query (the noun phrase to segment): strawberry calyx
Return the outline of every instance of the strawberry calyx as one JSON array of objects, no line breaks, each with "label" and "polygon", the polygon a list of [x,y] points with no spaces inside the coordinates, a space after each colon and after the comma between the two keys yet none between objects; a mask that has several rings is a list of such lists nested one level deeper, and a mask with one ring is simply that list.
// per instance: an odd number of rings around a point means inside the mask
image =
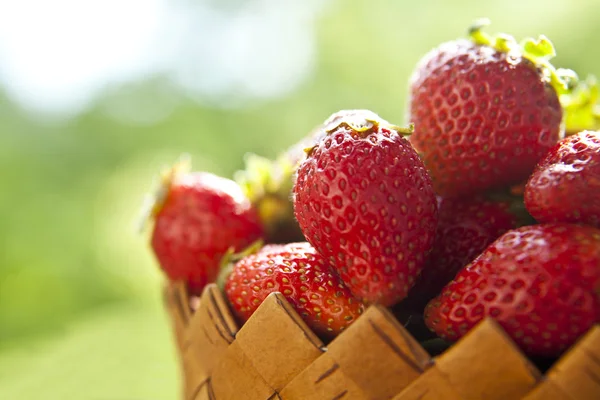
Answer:
[{"label": "strawberry calyx", "polygon": [[164,167],[160,173],[154,179],[151,190],[146,194],[140,211],[140,215],[138,223],[138,230],[140,233],[145,231],[149,221],[156,217],[162,208],[166,200],[171,187],[174,181],[181,175],[191,172],[191,156],[188,154],[182,154],[174,165],[168,167]]},{"label": "strawberry calyx", "polygon": [[600,130],[600,89],[597,78],[593,75],[589,75],[586,80],[578,82],[573,91],[569,93],[562,95],[560,100],[564,110],[565,116],[565,126],[567,135],[577,133],[586,130]]},{"label": "strawberry calyx", "polygon": [[380,126],[388,129],[404,136],[408,136],[414,132],[414,124],[411,124],[407,127],[401,127],[390,123],[371,111],[367,110],[346,110],[333,114],[324,124],[324,129],[329,135],[340,127],[344,126],[364,137],[368,136],[369,134],[378,130]]},{"label": "strawberry calyx", "polygon": [[530,38],[526,38],[519,42],[512,36],[504,33],[500,33],[492,35],[483,32],[483,28],[490,24],[490,20],[486,18],[482,18],[475,21],[469,29],[468,33],[471,40],[477,45],[488,46],[493,48],[498,51],[512,54],[516,56],[520,56],[532,62],[535,66],[541,70],[545,79],[555,90],[558,95],[562,95],[569,94],[577,82],[578,78],[576,73],[569,69],[555,68],[550,61],[556,54],[554,46],[550,40],[544,35],[539,35],[538,39]]},{"label": "strawberry calyx", "polygon": [[228,277],[232,272],[234,264],[244,258],[250,255],[255,254],[264,247],[264,241],[260,238],[236,254],[234,246],[229,247],[221,259],[219,267],[219,273],[216,280],[217,286],[223,291]]},{"label": "strawberry calyx", "polygon": [[[352,110],[342,110],[335,113],[328,118],[319,129],[324,135],[319,135],[315,134],[316,137],[326,136],[331,134],[341,127],[344,127],[358,134],[360,137],[365,138],[372,133],[377,132],[381,126],[402,136],[410,136],[414,131],[414,124],[410,123],[408,127],[403,127],[389,123],[373,112],[365,109],[354,109]],[[303,149],[307,156],[311,156],[312,152],[316,149],[317,143],[311,143],[311,146]]]},{"label": "strawberry calyx", "polygon": [[[344,126],[358,133],[363,138],[367,137],[371,133],[377,131],[379,126],[383,126],[388,129],[402,136],[410,136],[414,131],[414,124],[410,123],[408,127],[403,127],[391,124],[381,120],[365,120],[365,124],[360,126],[349,123],[345,121],[341,122],[333,128],[327,130],[327,134],[330,134],[341,126]],[[310,147],[306,147],[304,151],[309,157],[317,147],[316,144]]]},{"label": "strawberry calyx", "polygon": [[364,134],[365,136],[369,133],[372,132],[378,128],[380,122],[383,121],[379,116],[370,110],[362,109],[358,109],[354,110],[341,110],[331,115],[323,124],[323,130],[328,134],[330,134],[340,127],[344,126],[360,134]]},{"label": "strawberry calyx", "polygon": [[273,160],[248,152],[244,157],[245,169],[238,171],[234,174],[234,179],[257,210],[260,219],[267,232],[275,230],[278,223],[293,213],[292,206],[289,200],[293,185],[293,177],[299,160],[294,160],[285,153]]}]

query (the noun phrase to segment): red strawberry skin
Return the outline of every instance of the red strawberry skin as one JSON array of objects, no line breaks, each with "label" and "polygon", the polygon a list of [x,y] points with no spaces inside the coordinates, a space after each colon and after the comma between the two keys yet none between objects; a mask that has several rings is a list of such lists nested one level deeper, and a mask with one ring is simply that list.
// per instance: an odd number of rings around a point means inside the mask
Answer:
[{"label": "red strawberry skin", "polygon": [[405,297],[423,267],[426,254],[431,250],[437,222],[437,205],[430,178],[422,162],[408,141],[377,115],[365,110],[335,113],[325,125],[328,133],[309,153],[305,161],[299,166],[294,192],[295,215],[306,238],[335,268],[342,280],[359,299],[369,303],[377,302],[387,306],[393,305]]},{"label": "red strawberry skin", "polygon": [[542,224],[522,227],[505,233],[464,269],[446,286],[441,294],[427,305],[425,312],[426,325],[444,339],[455,340],[463,335],[484,317],[493,317],[526,353],[533,355],[556,356],[573,343],[595,323],[600,322],[600,230],[592,227],[567,224]]},{"label": "red strawberry skin", "polygon": [[416,284],[411,291],[407,300],[423,308],[427,302],[440,293],[444,286],[452,280],[459,271],[474,259],[499,237],[509,230],[517,227],[517,218],[511,211],[509,201],[489,201],[480,195],[473,198],[438,198],[439,204],[439,220],[433,249],[427,258],[426,264]]},{"label": "red strawberry skin", "polygon": [[540,222],[561,222],[584,223],[600,228],[600,131],[584,131],[561,140],[541,161],[527,183],[525,193],[525,205],[533,217]]},{"label": "red strawberry skin", "polygon": [[421,154],[432,176],[436,193],[445,197],[465,195],[511,185],[525,181],[537,163],[558,140],[561,133],[562,110],[555,89],[547,83],[531,62],[517,54],[501,52],[489,46],[477,45],[469,40],[458,40],[443,44],[428,53],[420,62],[411,78],[408,120],[414,123],[415,131],[409,140]]},{"label": "red strawberry skin", "polygon": [[225,283],[225,292],[233,308],[235,314],[241,322],[246,322],[262,302],[272,292],[281,292],[311,329],[321,337],[330,338],[340,333],[362,313],[364,305],[355,298],[335,274],[324,258],[307,242],[280,245],[274,244],[265,246],[258,252],[242,259],[235,264]]},{"label": "red strawberry skin", "polygon": [[151,245],[162,269],[171,280],[183,280],[187,282],[192,293],[200,293],[206,284],[215,281],[222,257],[230,246],[239,251],[261,238],[262,230],[258,217],[248,200],[235,182],[209,173],[184,173],[176,177],[169,187],[164,203],[156,215],[151,240]]}]

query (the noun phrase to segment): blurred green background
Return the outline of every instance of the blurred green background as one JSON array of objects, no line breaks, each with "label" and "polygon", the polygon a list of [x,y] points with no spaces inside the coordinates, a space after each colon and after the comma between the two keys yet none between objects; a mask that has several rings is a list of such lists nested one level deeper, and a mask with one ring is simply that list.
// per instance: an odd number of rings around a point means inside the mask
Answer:
[{"label": "blurred green background", "polygon": [[402,123],[408,78],[418,58],[437,44],[463,35],[473,19],[487,15],[494,22],[488,30],[510,32],[519,38],[545,33],[557,47],[556,65],[576,69],[580,75],[600,74],[600,53],[594,43],[600,42],[599,0],[406,1],[364,0],[335,1],[231,0],[13,1],[0,2],[0,210],[0,399],[176,399],[179,392],[178,367],[168,323],[159,297],[162,279],[143,236],[135,233],[135,219],[144,194],[159,168],[175,160],[181,152],[191,152],[195,168],[229,176],[242,166],[242,155],[249,150],[269,157],[295,142],[334,111],[344,108],[369,108],[394,123]]}]

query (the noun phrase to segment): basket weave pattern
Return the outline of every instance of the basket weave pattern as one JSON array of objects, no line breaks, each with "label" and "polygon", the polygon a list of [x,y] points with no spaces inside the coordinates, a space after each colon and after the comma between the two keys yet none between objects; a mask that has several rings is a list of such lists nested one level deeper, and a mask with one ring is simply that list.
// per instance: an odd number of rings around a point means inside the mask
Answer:
[{"label": "basket weave pattern", "polygon": [[462,339],[438,357],[432,358],[385,307],[372,306],[345,331],[325,347],[320,339],[311,331],[281,294],[272,293],[240,329],[236,323],[220,290],[213,284],[206,287],[201,297],[199,308],[192,314],[189,305],[189,299],[183,284],[172,284],[165,289],[165,303],[171,319],[182,365],[184,400],[233,399],[271,400],[370,399],[416,400],[587,400],[600,399],[600,326],[596,325],[553,365],[544,376],[519,350],[498,324],[489,318],[483,321]]}]

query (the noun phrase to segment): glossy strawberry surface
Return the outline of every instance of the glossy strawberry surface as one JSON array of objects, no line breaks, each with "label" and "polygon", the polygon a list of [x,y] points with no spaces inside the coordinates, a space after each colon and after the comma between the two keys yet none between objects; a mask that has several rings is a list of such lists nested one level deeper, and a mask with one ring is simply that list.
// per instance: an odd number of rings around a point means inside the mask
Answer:
[{"label": "glossy strawberry surface", "polygon": [[421,154],[432,176],[436,193],[445,196],[460,196],[519,183],[527,179],[537,163],[558,140],[561,134],[562,109],[556,91],[533,63],[516,52],[499,51],[490,46],[476,44],[469,40],[457,40],[440,45],[423,57],[411,78],[408,120],[415,124],[415,132],[409,139]]},{"label": "glossy strawberry surface", "polygon": [[373,113],[365,110],[354,110],[334,114],[325,125],[327,134],[308,154],[306,160],[299,166],[294,192],[295,215],[306,238],[335,268],[340,277],[357,297],[371,303],[377,302],[389,306],[403,299],[414,284],[433,242],[437,220],[437,205],[430,178],[422,162],[408,141],[391,125]]},{"label": "glossy strawberry surface", "polygon": [[414,288],[410,291],[409,298],[420,307],[424,307],[427,301],[439,294],[443,287],[453,279],[457,273],[490,245],[495,240],[509,230],[517,227],[517,219],[510,209],[509,201],[492,201],[481,196],[464,198],[439,198],[439,220],[433,249],[427,258],[426,264]]},{"label": "glossy strawberry surface", "polygon": [[444,289],[440,295],[429,303],[425,311],[425,319],[428,326],[444,339],[455,340],[463,335],[485,317],[493,317],[521,348],[529,354],[551,356],[559,354],[573,343],[594,324],[600,322],[600,230],[592,227],[567,224],[542,224],[522,227],[505,233],[464,269]]},{"label": "glossy strawberry surface", "polygon": [[164,201],[155,215],[151,241],[152,247],[161,267],[171,280],[185,280],[193,293],[199,293],[206,284],[215,281],[222,257],[231,246],[238,252],[260,238],[263,232],[257,214],[238,186],[233,181],[207,173],[185,173],[175,177],[169,186]]},{"label": "glossy strawberry surface", "polygon": [[231,304],[235,314],[241,322],[246,322],[262,302],[271,292],[281,292],[311,329],[322,337],[330,338],[341,332],[361,314],[364,306],[350,292],[335,274],[326,260],[307,242],[281,245],[267,245],[258,252],[242,259],[235,264],[225,283],[225,292]]},{"label": "glossy strawberry surface", "polygon": [[561,140],[541,161],[527,183],[525,193],[525,205],[532,216],[541,222],[564,222],[583,223],[600,227],[600,131],[584,131]]}]

